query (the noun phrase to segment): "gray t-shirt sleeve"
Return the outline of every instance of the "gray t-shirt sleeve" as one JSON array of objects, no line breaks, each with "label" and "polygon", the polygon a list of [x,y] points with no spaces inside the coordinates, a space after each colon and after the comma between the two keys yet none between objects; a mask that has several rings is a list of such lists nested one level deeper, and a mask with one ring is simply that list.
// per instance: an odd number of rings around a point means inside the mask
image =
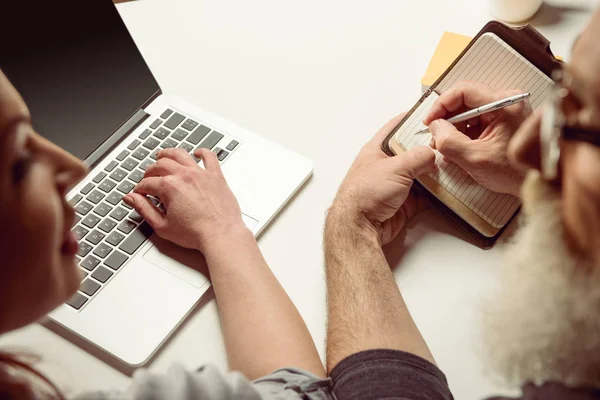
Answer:
[{"label": "gray t-shirt sleeve", "polygon": [[138,371],[134,374],[132,384],[126,392],[99,392],[82,394],[74,399],[79,400],[207,400],[220,399],[260,400],[269,399],[294,400],[298,399],[325,400],[333,399],[330,390],[330,383],[328,379],[321,379],[307,372],[295,369],[281,369],[265,377],[252,382],[248,381],[242,374],[235,372],[223,374],[211,365],[206,365],[195,371],[186,369],[178,364],[171,366],[166,374],[156,374],[143,369]]}]

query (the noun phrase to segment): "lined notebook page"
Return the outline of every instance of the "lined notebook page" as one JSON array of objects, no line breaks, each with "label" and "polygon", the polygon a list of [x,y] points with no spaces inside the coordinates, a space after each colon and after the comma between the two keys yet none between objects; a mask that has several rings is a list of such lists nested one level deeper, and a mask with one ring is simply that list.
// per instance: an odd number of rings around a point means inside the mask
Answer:
[{"label": "lined notebook page", "polygon": [[[459,81],[472,80],[500,89],[518,89],[531,93],[530,102],[535,110],[551,92],[552,80],[493,33],[485,33],[477,41],[437,86],[436,91],[442,93]],[[456,164],[444,161],[440,153],[436,151],[436,162],[439,170],[434,174],[430,175],[439,185],[494,228],[502,228],[517,210],[520,204],[519,199],[511,195],[495,193],[481,186]],[[395,138],[399,145],[405,149],[428,144],[431,138],[431,134],[414,135],[415,132],[423,128],[422,121],[432,105],[439,96],[433,91],[397,131]]]}]

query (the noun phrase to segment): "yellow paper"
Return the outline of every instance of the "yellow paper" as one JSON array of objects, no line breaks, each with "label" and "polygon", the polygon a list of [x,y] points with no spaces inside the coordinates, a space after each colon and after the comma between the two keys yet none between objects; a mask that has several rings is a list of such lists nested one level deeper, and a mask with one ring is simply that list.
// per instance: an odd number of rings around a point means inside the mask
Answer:
[{"label": "yellow paper", "polygon": [[431,86],[462,52],[470,42],[473,39],[470,37],[450,32],[445,32],[438,44],[434,54],[422,79],[421,82],[423,93]]},{"label": "yellow paper", "polygon": [[[445,31],[437,46],[433,56],[424,75],[421,80],[422,91],[425,92],[446,70],[467,46],[473,38],[467,36]],[[562,57],[556,56],[557,60],[562,60]]]}]

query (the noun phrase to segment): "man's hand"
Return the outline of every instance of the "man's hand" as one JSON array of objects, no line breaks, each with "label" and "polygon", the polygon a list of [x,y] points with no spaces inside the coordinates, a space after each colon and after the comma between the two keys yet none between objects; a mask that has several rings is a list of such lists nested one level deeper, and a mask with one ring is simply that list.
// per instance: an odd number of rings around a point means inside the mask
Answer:
[{"label": "man's hand", "polygon": [[[156,162],[147,168],[143,178],[131,193],[124,197],[124,201],[135,209],[154,229],[158,235],[181,246],[205,252],[207,245],[212,239],[245,229],[241,216],[241,210],[222,173],[217,157],[212,151],[205,149],[197,150],[194,155],[203,160],[205,169],[201,168],[184,149],[169,148],[159,152]],[[151,195],[159,198],[165,210],[164,214],[149,201],[146,195]]]},{"label": "man's hand", "polygon": [[423,123],[429,127],[433,137],[430,145],[435,148],[448,160],[457,164],[468,173],[479,183],[494,192],[508,193],[518,197],[525,174],[524,168],[510,163],[507,154],[508,144],[513,134],[533,110],[527,100],[500,110],[485,114],[455,126],[446,121],[450,117],[476,107],[520,93],[519,91],[499,90],[474,82],[461,82],[441,95],[431,108]]},{"label": "man's hand", "polygon": [[356,221],[369,229],[374,229],[377,233],[382,244],[387,244],[402,230],[409,218],[413,216],[417,209],[417,203],[414,195],[410,194],[410,189],[413,183],[413,179],[423,174],[435,171],[435,157],[433,151],[425,146],[414,148],[408,152],[389,158],[380,148],[381,144],[385,138],[405,115],[398,116],[386,124],[361,150],[346,176],[339,190],[330,212]]}]

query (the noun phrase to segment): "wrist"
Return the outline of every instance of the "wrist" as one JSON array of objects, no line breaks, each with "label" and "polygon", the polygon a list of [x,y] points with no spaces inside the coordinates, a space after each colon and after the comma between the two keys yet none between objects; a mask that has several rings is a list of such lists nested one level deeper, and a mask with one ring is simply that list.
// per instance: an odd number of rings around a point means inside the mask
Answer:
[{"label": "wrist", "polygon": [[362,237],[370,241],[374,241],[379,243],[380,239],[378,230],[362,212],[351,206],[335,200],[328,212],[326,217],[325,230],[325,236],[341,236]]},{"label": "wrist", "polygon": [[253,234],[242,222],[241,224],[233,226],[223,231],[204,238],[197,246],[198,250],[203,253],[207,259],[216,253],[220,253],[224,251],[231,252],[232,248],[243,242],[256,242]]}]

